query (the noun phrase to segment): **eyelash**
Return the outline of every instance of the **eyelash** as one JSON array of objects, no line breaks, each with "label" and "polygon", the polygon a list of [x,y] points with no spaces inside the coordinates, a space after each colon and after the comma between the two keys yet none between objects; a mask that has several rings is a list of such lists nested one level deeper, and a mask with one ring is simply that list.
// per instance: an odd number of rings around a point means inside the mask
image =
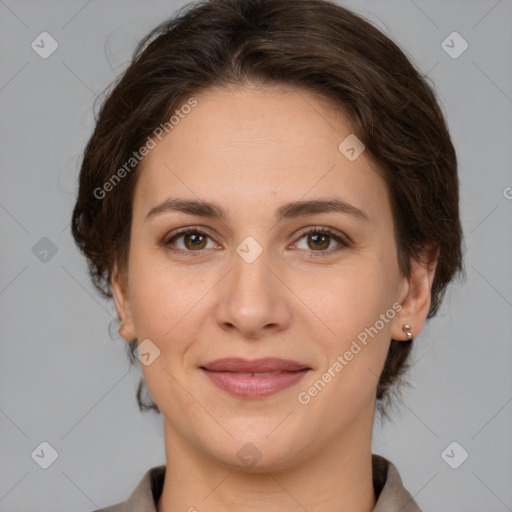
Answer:
[{"label": "eyelash", "polygon": [[[299,240],[309,235],[327,235],[332,238],[340,244],[340,246],[334,249],[322,250],[317,251],[311,250],[310,252],[314,254],[313,258],[319,256],[319,257],[328,256],[338,252],[350,246],[350,243],[328,228],[317,228],[315,227],[301,233],[298,239]],[[205,249],[194,250],[185,250],[172,247],[172,242],[181,237],[188,234],[197,234],[211,238],[206,232],[194,227],[187,228],[183,228],[174,233],[171,237],[167,237],[163,239],[162,244],[164,247],[172,252],[179,254],[193,255],[194,257],[201,256]]]}]

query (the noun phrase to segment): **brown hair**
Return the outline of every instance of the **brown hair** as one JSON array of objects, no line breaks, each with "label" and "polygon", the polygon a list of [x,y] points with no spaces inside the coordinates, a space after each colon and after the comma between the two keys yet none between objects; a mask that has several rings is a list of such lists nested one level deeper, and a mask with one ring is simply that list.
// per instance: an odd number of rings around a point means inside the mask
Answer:
[{"label": "brown hair", "polygon": [[[213,87],[254,84],[259,85],[285,84],[318,93],[343,108],[351,120],[354,132],[363,143],[388,184],[394,220],[399,267],[404,275],[409,275],[411,258],[430,257],[426,250],[440,250],[433,285],[429,319],[436,313],[448,284],[458,271],[462,271],[462,234],[459,217],[457,163],[455,151],[433,89],[394,42],[359,15],[326,0],[209,0],[185,5],[175,15],[152,30],[137,46],[130,65],[112,86],[101,106],[94,131],[85,148],[80,174],[78,195],[72,217],[72,236],[87,259],[90,277],[103,297],[112,298],[111,281],[114,262],[124,269],[127,262],[134,190],[138,165],[105,192],[98,192],[144,143],[157,127],[167,123],[175,108],[193,95]],[[402,381],[412,342],[391,340],[389,352],[377,386],[377,399],[380,410],[385,413],[383,402],[394,384]],[[147,403],[141,398],[145,383],[141,377],[137,393],[139,408],[160,411],[150,397]],[[138,341],[133,340],[126,347],[132,365],[136,360],[133,353]]]}]

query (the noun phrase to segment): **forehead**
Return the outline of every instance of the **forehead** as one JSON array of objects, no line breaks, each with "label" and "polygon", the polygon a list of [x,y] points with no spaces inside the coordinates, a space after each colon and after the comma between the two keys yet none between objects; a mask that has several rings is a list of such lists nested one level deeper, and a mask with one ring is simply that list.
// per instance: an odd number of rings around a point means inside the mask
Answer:
[{"label": "forehead", "polygon": [[194,97],[197,103],[192,109],[183,109],[178,122],[156,145],[143,160],[135,195],[134,210],[147,210],[170,195],[225,203],[234,208],[252,208],[258,210],[272,202],[279,203],[284,201],[337,196],[349,200],[362,209],[388,208],[384,181],[375,171],[372,162],[364,151],[356,160],[350,161],[339,148],[341,142],[353,136],[350,121],[335,104],[313,93],[285,86],[263,89],[254,87],[210,89]]}]

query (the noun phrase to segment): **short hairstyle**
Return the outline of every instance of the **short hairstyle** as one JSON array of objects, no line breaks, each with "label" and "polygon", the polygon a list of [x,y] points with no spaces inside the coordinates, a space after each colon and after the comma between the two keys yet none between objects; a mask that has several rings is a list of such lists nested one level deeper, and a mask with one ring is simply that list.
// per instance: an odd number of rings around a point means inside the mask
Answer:
[{"label": "short hairstyle", "polygon": [[[194,95],[214,87],[254,85],[258,86],[287,85],[318,94],[338,105],[348,117],[357,136],[387,184],[392,210],[399,267],[402,275],[410,275],[411,258],[431,260],[437,250],[438,261],[433,282],[429,318],[437,312],[448,284],[462,268],[462,233],[459,216],[459,197],[456,154],[433,87],[428,82],[428,77],[419,72],[394,42],[364,18],[328,0],[206,0],[185,5],[141,40],[134,51],[131,63],[105,93],[93,132],[85,148],[81,165],[78,194],[72,217],[72,234],[77,245],[86,258],[90,277],[102,296],[112,299],[111,281],[114,263],[126,269],[130,235],[133,195],[140,164],[126,170],[126,164],[158,127],[166,124],[176,108]],[[376,390],[377,405],[384,414],[391,390],[397,391],[402,383],[412,342],[392,340]],[[137,399],[140,410],[153,409],[160,412],[153,400],[144,401],[142,395],[146,383],[140,378]],[[131,340],[126,346],[131,365],[136,363],[133,353],[138,340]]]}]

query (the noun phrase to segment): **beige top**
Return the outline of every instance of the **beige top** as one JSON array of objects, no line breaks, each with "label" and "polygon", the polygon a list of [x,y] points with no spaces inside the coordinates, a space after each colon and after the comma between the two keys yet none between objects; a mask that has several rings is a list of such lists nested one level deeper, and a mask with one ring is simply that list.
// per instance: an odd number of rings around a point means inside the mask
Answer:
[{"label": "beige top", "polygon": [[[372,512],[422,512],[409,493],[404,487],[400,476],[395,466],[389,461],[380,455],[372,454],[373,474],[373,483],[377,501]],[[121,502],[94,512],[156,512],[156,502],[162,493],[166,467],[162,465],[151,468],[147,471],[137,486],[133,491],[127,501]]]}]

